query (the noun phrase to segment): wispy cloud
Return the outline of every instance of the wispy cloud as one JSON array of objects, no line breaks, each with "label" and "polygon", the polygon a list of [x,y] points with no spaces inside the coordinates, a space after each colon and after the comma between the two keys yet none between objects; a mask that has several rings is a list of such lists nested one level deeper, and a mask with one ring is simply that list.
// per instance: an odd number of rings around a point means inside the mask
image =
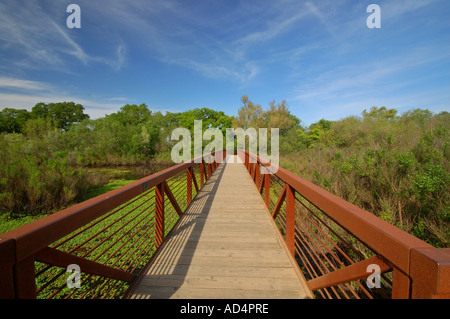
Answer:
[{"label": "wispy cloud", "polygon": [[116,112],[123,106],[126,100],[121,101],[122,103],[109,102],[104,102],[104,100],[91,99],[69,95],[39,94],[35,95],[31,94],[27,95],[23,94],[0,93],[0,109],[6,107],[31,110],[32,106],[40,102],[47,103],[56,103],[64,101],[72,101],[80,104],[85,107],[85,113],[89,114],[90,117],[94,119]]},{"label": "wispy cloud", "polygon": [[398,0],[394,1],[383,3],[382,10],[383,18],[390,19],[403,15],[406,13],[418,10],[431,4],[436,1],[430,0]]},{"label": "wispy cloud", "polygon": [[[438,9],[448,0],[380,0],[383,21],[381,30],[369,30],[366,26],[366,7],[371,1],[339,1],[287,0],[233,1],[135,0],[131,1],[111,0],[76,0],[82,10],[82,30],[68,30],[65,25],[67,0],[59,1],[42,0],[32,1],[2,0],[0,4],[0,78],[1,107],[11,102],[20,105],[28,101],[32,105],[42,97],[47,101],[73,97],[90,105],[97,114],[131,101],[123,97],[130,93],[136,101],[142,96],[155,103],[181,109],[188,103],[196,104],[211,88],[212,101],[223,99],[230,105],[235,97],[219,96],[223,91],[254,95],[261,99],[286,98],[294,111],[302,107],[307,108],[306,112],[337,112],[380,101],[378,97],[391,95],[394,102],[394,91],[411,89],[413,83],[427,85],[424,76],[448,71],[450,45],[443,41],[449,23],[432,20],[429,13],[447,16]],[[201,79],[202,85],[189,85],[190,102],[171,92],[187,92],[181,81],[170,81],[179,76],[183,78]],[[439,32],[430,32],[430,26],[439,26]],[[415,41],[419,33],[422,41]],[[435,35],[429,42],[428,34]],[[422,26],[417,19],[428,24]]]},{"label": "wispy cloud", "polygon": [[4,77],[0,76],[0,88],[12,89],[27,90],[39,91],[42,90],[47,90],[51,87],[50,86],[49,84],[37,81],[24,80],[15,78],[8,77]]},{"label": "wispy cloud", "polygon": [[49,26],[53,28],[56,36],[60,37],[58,41],[63,45],[60,51],[73,56],[86,65],[92,58],[84,52],[80,45],[79,45],[71,38],[69,36],[63,28],[59,25],[53,21],[49,20]]},{"label": "wispy cloud", "polygon": [[320,9],[311,2],[307,1],[309,2],[306,2],[306,7],[308,8],[309,12],[313,14],[320,22],[325,28],[330,35],[332,35],[333,38],[337,40],[337,37],[334,30],[333,31],[332,22],[333,20],[328,18]]},{"label": "wispy cloud", "polygon": [[75,95],[70,93],[66,93],[55,85],[49,83],[38,81],[33,81],[10,77],[4,77],[0,76],[0,110],[6,107],[11,108],[26,109],[30,110],[36,104],[40,102],[47,103],[54,103],[66,101],[71,101],[82,104],[86,110],[85,112],[93,118],[103,117],[107,114],[114,113],[122,106],[127,103],[132,103],[127,97],[114,97],[108,98],[103,96],[91,97],[92,98]]},{"label": "wispy cloud", "polygon": [[[89,10],[100,12],[105,25],[115,24],[115,30],[129,41],[139,42],[141,49],[160,62],[182,66],[208,78],[229,80],[242,86],[257,77],[260,73],[270,51],[265,50],[265,46],[290,32],[294,32],[304,18],[311,14],[302,3],[295,1],[283,1],[275,3],[271,1],[232,3],[227,1],[208,4],[207,6],[192,6],[183,1],[136,1],[132,2],[112,1],[106,7],[96,2],[86,4]],[[260,48],[256,53],[256,47]]]},{"label": "wispy cloud", "polygon": [[[57,20],[57,16],[51,14],[42,6],[42,2],[34,1],[21,2],[6,0],[0,3],[0,42],[4,50],[0,58],[6,62],[2,67],[6,69],[6,65],[32,69],[50,69],[71,73],[70,65],[73,57],[84,65],[94,62],[109,65],[118,71],[125,61],[125,48],[124,44],[119,44],[115,53],[116,57],[112,58],[105,56],[97,56],[87,53],[69,32],[64,23]],[[54,6],[60,8],[60,12],[65,12],[63,4],[59,3]]]},{"label": "wispy cloud", "polygon": [[125,101],[129,100],[128,98],[124,97],[111,97],[113,98],[108,98],[109,101]]},{"label": "wispy cloud", "polygon": [[256,43],[265,43],[287,31],[294,27],[298,22],[310,13],[306,10],[297,10],[277,16],[275,21],[270,21],[264,25],[262,30],[258,30],[244,35],[240,38],[235,41],[235,45],[248,46],[252,45]]},{"label": "wispy cloud", "polygon": [[338,119],[350,114],[357,115],[364,109],[373,106],[386,106],[398,108],[415,107],[445,107],[439,102],[445,97],[450,97],[444,85],[434,88],[431,94],[427,88],[416,88],[411,94],[411,88],[415,87],[422,81],[433,81],[433,77],[440,77],[439,73],[430,74],[428,78],[415,78],[410,75],[420,69],[425,69],[437,63],[448,60],[450,56],[449,50],[442,50],[440,54],[432,54],[437,48],[418,48],[411,51],[408,56],[400,55],[372,61],[363,65],[351,64],[339,65],[301,81],[296,90],[288,99],[293,107],[316,118],[323,117],[330,119]]}]

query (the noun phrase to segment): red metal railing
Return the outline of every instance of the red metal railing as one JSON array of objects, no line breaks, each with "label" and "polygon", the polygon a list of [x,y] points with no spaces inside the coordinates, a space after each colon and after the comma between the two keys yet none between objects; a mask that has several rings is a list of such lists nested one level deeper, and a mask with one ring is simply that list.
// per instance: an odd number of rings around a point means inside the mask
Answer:
[{"label": "red metal railing", "polygon": [[[117,298],[122,296],[145,266],[189,205],[191,201],[218,165],[210,154],[201,158],[198,164],[195,159],[187,163],[182,163],[127,185],[0,235],[0,298]],[[66,270],[69,264],[77,264],[81,271],[81,288],[69,288],[67,284],[68,276]]]},{"label": "red metal railing", "polygon": [[[238,155],[245,164],[285,240],[289,250],[296,260],[300,269],[304,275],[310,289],[320,298],[450,298],[450,249],[444,248],[438,249],[401,230],[369,213],[280,167],[274,174],[261,174],[261,170],[274,173],[274,169],[259,157],[247,151],[238,151]],[[367,278],[375,287],[369,289]]]}]

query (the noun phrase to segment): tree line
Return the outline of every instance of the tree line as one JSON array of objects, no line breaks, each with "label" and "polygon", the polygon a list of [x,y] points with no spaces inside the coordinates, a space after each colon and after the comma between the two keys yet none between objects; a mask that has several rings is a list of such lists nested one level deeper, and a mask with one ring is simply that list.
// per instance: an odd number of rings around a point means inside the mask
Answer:
[{"label": "tree line", "polygon": [[90,119],[82,105],[69,102],[36,104],[31,111],[7,108],[0,111],[0,213],[11,217],[54,212],[78,201],[97,183],[91,180],[86,168],[111,165],[132,165],[165,162],[170,165],[170,152],[176,141],[171,140],[171,132],[178,127],[186,127],[193,133],[194,120],[202,120],[203,130],[213,127],[221,130],[225,137],[225,128],[269,128],[279,128],[280,165],[391,223],[439,247],[449,245],[449,130],[450,113],[446,112],[435,114],[426,109],[416,109],[400,114],[394,108],[374,107],[366,109],[358,116],[351,116],[335,121],[323,119],[308,126],[290,112],[286,101],[270,102],[266,109],[243,95],[238,113],[233,116],[208,108],[199,108],[177,113],[153,111],[145,104],[126,104],[116,112],[97,119]]}]

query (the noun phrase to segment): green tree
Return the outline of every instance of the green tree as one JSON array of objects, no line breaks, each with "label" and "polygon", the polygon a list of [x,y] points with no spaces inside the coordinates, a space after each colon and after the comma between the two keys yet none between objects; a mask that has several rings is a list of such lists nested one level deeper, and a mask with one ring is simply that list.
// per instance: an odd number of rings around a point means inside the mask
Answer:
[{"label": "green tree", "polygon": [[220,129],[225,134],[226,128],[231,127],[231,118],[221,111],[217,111],[207,108],[198,108],[186,111],[178,114],[177,119],[179,126],[187,128],[192,131],[194,127],[194,120],[202,120],[202,132],[208,128],[216,128]]},{"label": "green tree", "polygon": [[289,111],[285,100],[282,100],[281,104],[275,104],[275,100],[269,103],[269,110],[265,112],[265,120],[268,129],[273,128],[278,128],[281,135],[285,133],[295,125],[299,125],[300,120],[291,114]]},{"label": "green tree", "polygon": [[317,122],[310,125],[306,132],[299,132],[300,136],[300,138],[304,144],[308,147],[312,147],[316,144],[321,141],[323,136],[325,132],[329,131],[331,129],[332,121],[322,119]]},{"label": "green tree", "polygon": [[89,118],[89,115],[84,113],[84,107],[80,104],[76,104],[73,102],[62,102],[58,103],[52,103],[48,104],[42,103],[37,103],[32,109],[31,114],[33,118],[38,118],[47,119],[51,120],[58,129],[67,130],[71,127],[72,124],[80,122],[85,119]]},{"label": "green tree", "polygon": [[148,121],[151,117],[152,113],[149,109],[147,105],[143,103],[139,105],[133,104],[127,104],[120,108],[118,112],[110,115],[111,119],[116,120],[125,125],[135,125],[144,123]]},{"label": "green tree", "polygon": [[430,110],[426,109],[421,109],[417,108],[406,112],[402,114],[401,118],[405,121],[411,121],[415,122],[419,125],[423,125],[433,117],[433,113]]},{"label": "green tree", "polygon": [[26,123],[31,117],[30,113],[24,109],[4,108],[0,113],[0,132],[15,133],[21,133]]},{"label": "green tree", "polygon": [[333,122],[328,120],[322,119],[315,123],[311,124],[310,127],[311,130],[317,128],[323,131],[328,131],[331,127],[332,123]]},{"label": "green tree", "polygon": [[36,119],[31,119],[26,122],[23,129],[23,133],[30,139],[39,140],[43,140],[46,134],[50,131],[54,129],[54,125],[53,125],[52,121],[48,121],[42,118],[34,118]]},{"label": "green tree", "polygon": [[247,95],[245,95],[240,99],[243,105],[238,111],[238,117],[234,118],[232,124],[234,128],[242,128],[245,130],[250,127],[252,127],[256,129],[260,128],[265,127],[265,120],[264,118],[265,114],[260,104],[255,104],[249,100]]},{"label": "green tree", "polygon": [[388,109],[384,106],[377,108],[379,107],[372,106],[368,112],[366,109],[362,112],[363,118],[376,120],[377,119],[392,120],[396,118],[397,110],[393,109]]}]

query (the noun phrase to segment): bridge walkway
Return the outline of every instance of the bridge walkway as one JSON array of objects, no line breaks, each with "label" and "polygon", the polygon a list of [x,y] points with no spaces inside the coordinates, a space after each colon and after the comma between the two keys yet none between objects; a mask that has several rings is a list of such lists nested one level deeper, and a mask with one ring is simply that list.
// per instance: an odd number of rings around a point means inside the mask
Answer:
[{"label": "bridge walkway", "polygon": [[174,298],[188,299],[193,298],[233,298],[244,299],[277,298],[289,299],[313,297],[288,250],[255,185],[243,164],[237,162],[237,157],[229,156],[226,163],[219,166],[197,195],[146,270],[132,287],[129,297],[134,299],[149,298],[161,299]]}]

